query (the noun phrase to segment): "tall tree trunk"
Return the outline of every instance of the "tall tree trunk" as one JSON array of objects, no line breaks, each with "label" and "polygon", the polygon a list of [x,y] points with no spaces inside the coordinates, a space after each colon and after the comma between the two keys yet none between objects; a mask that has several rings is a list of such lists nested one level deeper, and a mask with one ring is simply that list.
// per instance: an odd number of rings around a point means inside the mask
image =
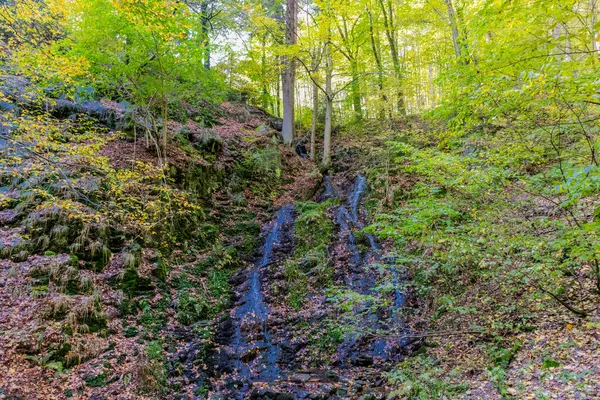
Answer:
[{"label": "tall tree trunk", "polygon": [[[294,90],[295,82],[295,58],[292,56],[285,56],[285,70],[283,74],[283,91],[284,113],[282,133],[284,144],[291,145],[293,141],[295,128],[294,124],[295,96]],[[286,42],[288,46],[296,44],[297,26],[297,0],[287,0],[286,21]]]},{"label": "tall tree trunk", "polygon": [[277,108],[276,115],[277,117],[281,117],[281,95],[280,97],[281,89],[281,83],[283,76],[279,74],[278,75],[276,87],[276,110]]},{"label": "tall tree trunk", "polygon": [[428,67],[429,81],[429,93],[430,107],[433,108],[435,107],[435,88],[433,74],[433,64],[429,63]]},{"label": "tall tree trunk", "polygon": [[358,64],[356,60],[351,61],[351,75],[352,79],[351,88],[352,102],[356,120],[361,120],[363,116],[363,112],[361,102],[360,84],[359,79]]},{"label": "tall tree trunk", "polygon": [[310,159],[315,160],[315,143],[316,131],[318,115],[318,96],[319,90],[316,82],[312,82],[312,100],[313,104],[312,115],[311,131],[310,150]]},{"label": "tall tree trunk", "polygon": [[167,125],[168,117],[168,100],[166,96],[163,98],[162,111],[162,137],[163,145],[162,143],[163,151],[163,161],[166,165],[167,159],[167,152],[168,130],[168,123]]},{"label": "tall tree trunk", "polygon": [[210,48],[209,27],[210,22],[208,15],[208,0],[204,0],[201,4],[201,10],[202,38],[203,42],[204,62],[204,68],[209,71],[211,67],[211,52]]},{"label": "tall tree trunk", "polygon": [[266,33],[262,36],[261,63],[261,78],[262,84],[261,105],[264,110],[267,109],[269,101],[269,93],[267,85],[266,70]]},{"label": "tall tree trunk", "polygon": [[323,153],[322,164],[325,166],[329,165],[331,161],[331,138],[332,124],[333,102],[332,78],[333,72],[332,58],[330,53],[329,44],[327,44],[325,57],[326,63],[326,69],[325,90],[326,94],[325,98],[326,102],[325,123],[324,130],[324,136]]},{"label": "tall tree trunk", "polygon": [[450,25],[452,33],[452,39],[456,58],[459,60],[462,60],[462,55],[460,41],[460,35],[459,30],[456,13],[452,0],[445,0],[447,8],[448,18]]},{"label": "tall tree trunk", "polygon": [[387,1],[387,8],[383,0],[379,0],[379,4],[381,9],[384,21],[384,26],[390,49],[395,75],[397,82],[400,87],[397,93],[397,110],[400,115],[406,115],[406,112],[404,100],[404,94],[401,87],[402,83],[402,70],[397,47],[394,23],[393,5],[391,0]]},{"label": "tall tree trunk", "polygon": [[379,117],[383,119],[385,118],[385,106],[387,103],[387,97],[384,91],[384,70],[381,59],[378,42],[379,39],[375,37],[373,18],[370,9],[366,6],[366,10],[369,20],[369,31],[372,51],[374,56],[377,68],[377,79],[378,87],[381,97],[382,102],[382,106],[379,112]]}]

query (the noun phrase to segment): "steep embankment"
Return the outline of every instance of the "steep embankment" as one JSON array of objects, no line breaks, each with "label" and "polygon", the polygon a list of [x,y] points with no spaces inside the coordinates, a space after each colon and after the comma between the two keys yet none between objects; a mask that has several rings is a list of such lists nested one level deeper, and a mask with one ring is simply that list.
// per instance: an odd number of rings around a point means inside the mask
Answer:
[{"label": "steep embankment", "polygon": [[404,338],[410,330],[403,312],[408,295],[402,283],[406,277],[396,270],[380,240],[362,230],[371,221],[365,206],[368,183],[365,177],[344,164],[350,158],[342,156],[324,180],[314,164],[279,144],[278,122],[258,109],[229,102],[219,107],[184,105],[167,125],[170,139],[166,151],[156,153],[151,131],[163,124],[141,108],[108,100],[45,98],[26,79],[4,76],[1,210],[0,329],[2,333],[0,381],[1,394],[18,398],[216,398],[383,398],[389,390],[383,373],[418,345]]},{"label": "steep embankment", "polygon": [[[195,380],[193,372],[203,368],[203,356],[212,346],[213,321],[231,305],[229,277],[240,269],[259,245],[261,221],[268,220],[283,196],[301,199],[311,197],[320,178],[313,165],[279,144],[271,118],[257,109],[229,103],[221,107],[186,105],[181,116],[167,123],[171,140],[166,151],[167,169],[161,165],[145,132],[158,122],[131,105],[108,100],[58,99],[44,98],[27,80],[10,75],[2,78],[3,111],[1,218],[2,256],[0,278],[1,311],[0,387],[3,395],[15,398],[135,398],[174,397],[173,393],[200,395],[208,390],[206,379]],[[185,357],[180,354],[191,337],[200,344]]]}]

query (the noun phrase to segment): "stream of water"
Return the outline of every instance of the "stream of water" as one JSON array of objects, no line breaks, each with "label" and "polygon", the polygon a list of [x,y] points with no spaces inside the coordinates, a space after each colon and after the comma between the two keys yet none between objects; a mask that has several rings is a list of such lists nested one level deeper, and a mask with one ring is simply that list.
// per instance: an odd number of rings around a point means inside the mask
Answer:
[{"label": "stream of water", "polygon": [[269,382],[280,378],[282,374],[281,369],[278,363],[282,351],[280,345],[274,341],[268,327],[269,309],[265,302],[262,278],[265,270],[277,257],[277,251],[283,243],[288,243],[291,239],[294,217],[294,208],[291,204],[280,208],[274,221],[269,224],[268,231],[263,250],[262,258],[251,269],[247,284],[248,288],[241,301],[241,305],[232,311],[232,318],[235,329],[233,344],[236,353],[235,372],[241,380],[246,382],[257,381]]}]

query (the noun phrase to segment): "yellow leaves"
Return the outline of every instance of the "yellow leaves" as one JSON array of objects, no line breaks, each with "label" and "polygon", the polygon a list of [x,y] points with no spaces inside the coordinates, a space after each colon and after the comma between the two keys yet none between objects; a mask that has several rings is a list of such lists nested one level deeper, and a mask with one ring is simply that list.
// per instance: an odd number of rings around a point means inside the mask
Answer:
[{"label": "yellow leaves", "polygon": [[565,328],[570,331],[573,330],[574,326],[575,325],[573,325],[569,323],[570,324],[567,324]]}]

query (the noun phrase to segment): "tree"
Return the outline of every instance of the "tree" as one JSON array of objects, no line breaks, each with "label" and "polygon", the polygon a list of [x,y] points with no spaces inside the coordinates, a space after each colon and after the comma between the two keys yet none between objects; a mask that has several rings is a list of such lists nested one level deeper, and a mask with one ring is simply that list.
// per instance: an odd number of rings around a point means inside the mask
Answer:
[{"label": "tree", "polygon": [[[284,144],[291,145],[294,138],[295,128],[295,56],[291,53],[284,56],[283,89],[283,98],[284,112],[282,133]],[[295,45],[297,40],[297,15],[298,5],[297,0],[287,0],[286,19],[286,43],[289,47]]]}]

